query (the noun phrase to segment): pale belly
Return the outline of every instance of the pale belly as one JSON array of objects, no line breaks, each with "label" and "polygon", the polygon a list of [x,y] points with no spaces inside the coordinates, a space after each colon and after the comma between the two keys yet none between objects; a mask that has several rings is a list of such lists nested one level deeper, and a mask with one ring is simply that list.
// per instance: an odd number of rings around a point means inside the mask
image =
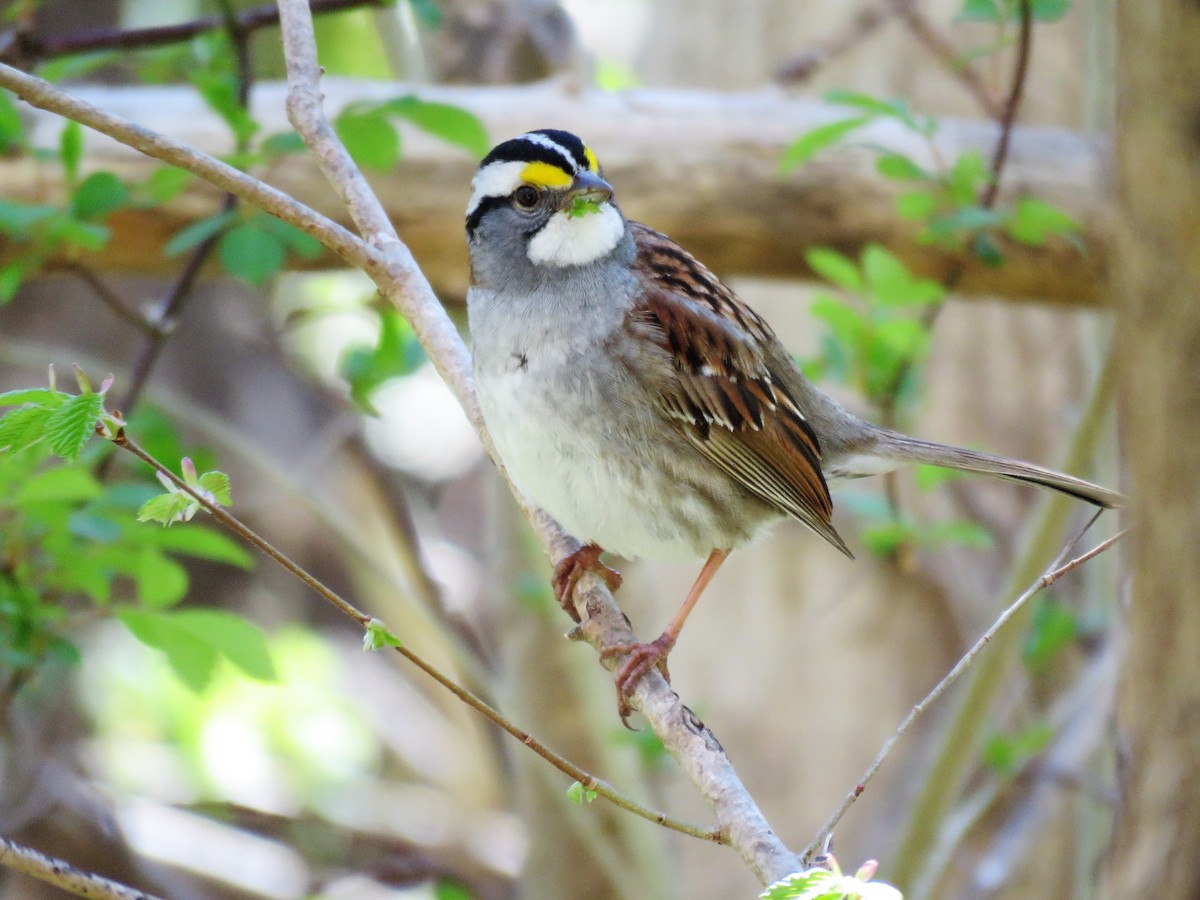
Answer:
[{"label": "pale belly", "polygon": [[[747,499],[744,491],[719,474],[679,434],[667,430],[646,404],[604,402],[598,387],[620,375],[574,370],[564,379],[548,367],[545,360],[527,359],[524,366],[497,372],[476,372],[480,401],[494,443],[517,488],[552,515],[575,537],[626,557],[677,558],[703,557],[716,547],[729,547],[746,542],[769,520],[778,517],[768,509]],[[551,382],[567,386],[555,392],[546,387]]]}]

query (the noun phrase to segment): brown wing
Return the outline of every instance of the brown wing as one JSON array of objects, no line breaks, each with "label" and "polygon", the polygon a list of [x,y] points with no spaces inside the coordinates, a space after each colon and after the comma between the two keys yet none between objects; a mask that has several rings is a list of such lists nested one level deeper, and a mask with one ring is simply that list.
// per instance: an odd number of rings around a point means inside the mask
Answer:
[{"label": "brown wing", "polygon": [[638,252],[637,269],[644,285],[643,302],[630,313],[630,326],[671,354],[674,378],[661,395],[662,406],[696,447],[759,498],[802,521],[848,556],[852,555],[831,524],[832,504],[820,464],[821,452],[817,437],[778,375],[778,366],[790,364],[768,325],[693,257],[661,233],[632,222]]}]

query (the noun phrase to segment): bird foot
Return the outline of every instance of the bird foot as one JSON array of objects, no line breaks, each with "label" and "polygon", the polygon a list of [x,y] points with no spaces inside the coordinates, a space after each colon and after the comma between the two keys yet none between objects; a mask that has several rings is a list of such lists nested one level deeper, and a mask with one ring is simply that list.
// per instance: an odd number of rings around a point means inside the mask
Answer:
[{"label": "bird foot", "polygon": [[566,557],[557,564],[552,579],[552,586],[557,600],[563,608],[576,622],[580,622],[580,617],[572,601],[573,592],[580,578],[590,570],[602,578],[610,591],[616,591],[622,583],[622,576],[616,571],[600,562],[600,557],[604,550],[596,544],[588,544]]},{"label": "bird foot", "polygon": [[622,722],[626,727],[630,728],[627,720],[630,713],[629,698],[640,679],[656,666],[666,681],[670,684],[670,676],[667,664],[667,657],[675,642],[674,636],[665,633],[649,643],[640,642],[614,645],[604,648],[600,653],[601,659],[621,655],[626,657],[616,672],[614,679],[618,697],[618,712]]}]

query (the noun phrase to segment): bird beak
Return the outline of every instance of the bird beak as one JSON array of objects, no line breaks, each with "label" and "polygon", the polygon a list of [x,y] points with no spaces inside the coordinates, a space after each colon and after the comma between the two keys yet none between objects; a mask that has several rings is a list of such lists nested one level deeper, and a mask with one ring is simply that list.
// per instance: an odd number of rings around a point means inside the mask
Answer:
[{"label": "bird beak", "polygon": [[569,188],[565,192],[559,209],[571,207],[576,198],[582,198],[599,204],[612,200],[614,193],[612,187],[601,177],[594,173],[585,171],[578,174]]}]

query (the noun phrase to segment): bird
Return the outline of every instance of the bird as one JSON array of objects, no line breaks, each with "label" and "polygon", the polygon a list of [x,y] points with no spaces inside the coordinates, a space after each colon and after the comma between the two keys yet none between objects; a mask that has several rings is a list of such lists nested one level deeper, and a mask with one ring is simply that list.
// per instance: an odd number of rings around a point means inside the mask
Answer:
[{"label": "bird", "polygon": [[477,398],[497,455],[517,489],[582,542],[580,548],[557,564],[552,581],[557,599],[578,622],[572,592],[583,572],[596,571],[615,591],[621,577],[600,560],[604,551],[626,558],[698,558],[706,561],[678,611],[658,639],[607,647],[601,653],[621,660],[615,672],[619,714],[626,725],[632,689],[656,665],[669,680],[666,661],[691,610],[728,555],[780,519],[795,518],[848,557],[852,552],[833,526],[830,484],[921,463],[1038,485],[1107,508],[1122,504],[1120,493],[1028,462],[917,439],[870,423],[851,413],[808,381],[766,321],[690,253],[661,232],[624,217],[593,150],[575,133],[541,128],[501,142],[482,159],[472,181],[465,226],[471,266],[467,303]]}]

